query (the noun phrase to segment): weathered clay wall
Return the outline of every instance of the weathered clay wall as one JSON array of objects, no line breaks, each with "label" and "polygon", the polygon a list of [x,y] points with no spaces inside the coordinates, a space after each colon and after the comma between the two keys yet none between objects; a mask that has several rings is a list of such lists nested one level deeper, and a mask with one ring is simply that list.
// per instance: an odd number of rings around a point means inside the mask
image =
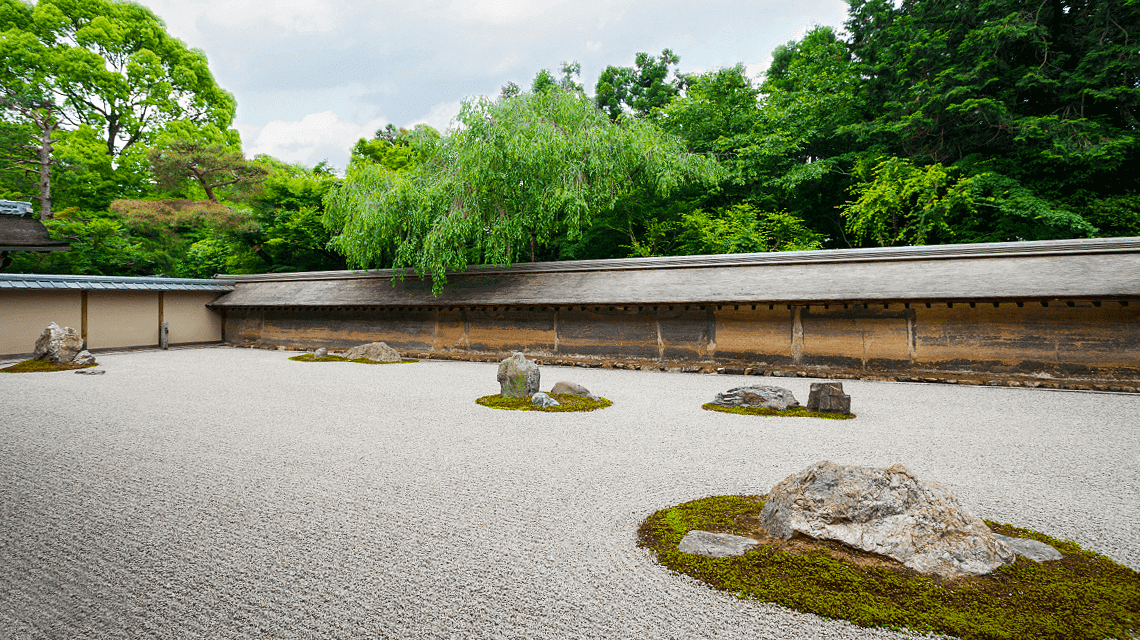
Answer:
[{"label": "weathered clay wall", "polygon": [[222,314],[206,305],[218,297],[218,292],[204,291],[42,290],[0,290],[0,356],[27,356],[32,353],[36,339],[50,322],[74,329],[81,334],[90,350],[149,347],[158,346],[160,324],[164,321],[169,323],[171,345],[222,341]]},{"label": "weathered clay wall", "polygon": [[1140,301],[1062,301],[1045,302],[812,305],[728,305],[412,308],[228,308],[224,333],[228,342],[307,349],[323,346],[336,349],[379,340],[418,356],[465,357],[497,356],[516,350],[538,357],[641,364],[725,366],[827,372],[905,374],[948,372],[1140,380]]}]

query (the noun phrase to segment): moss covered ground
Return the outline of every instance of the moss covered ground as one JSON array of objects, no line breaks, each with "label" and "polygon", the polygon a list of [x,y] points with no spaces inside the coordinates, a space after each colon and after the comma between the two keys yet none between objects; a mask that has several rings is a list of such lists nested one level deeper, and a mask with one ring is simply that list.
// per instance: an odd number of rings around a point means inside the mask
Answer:
[{"label": "moss covered ground", "polygon": [[339,356],[333,356],[331,355],[318,358],[309,352],[301,355],[290,357],[290,360],[302,362],[348,362],[364,364],[395,364],[414,363],[420,361],[416,359],[405,359],[398,362],[391,362],[375,361],[363,358],[353,359],[349,359]]},{"label": "moss covered ground", "polygon": [[52,372],[75,370],[99,366],[97,364],[85,365],[79,365],[68,363],[61,364],[52,362],[47,360],[41,360],[29,359],[2,369],[0,369],[0,372],[15,373]]},{"label": "moss covered ground", "polygon": [[521,398],[505,397],[500,394],[481,397],[476,400],[477,404],[488,407],[498,409],[526,411],[565,412],[573,412],[592,411],[612,406],[612,401],[601,397],[596,401],[583,397],[570,394],[547,394],[559,402],[559,406],[542,408],[531,404],[529,398]]},{"label": "moss covered ground", "polygon": [[661,565],[737,595],[867,626],[941,633],[968,639],[1017,640],[1132,639],[1140,630],[1140,574],[1069,541],[1058,540],[1028,529],[986,521],[995,532],[1010,536],[1032,538],[1051,545],[1063,554],[1062,560],[1038,563],[1022,558],[986,576],[943,580],[914,572],[895,562],[830,542],[818,543],[791,553],[777,544],[761,544],[741,556],[717,559],[677,551],[678,544],[691,529],[758,537],[758,519],[766,496],[712,496],[654,512],[638,529],[639,546],[652,549]]},{"label": "moss covered ground", "polygon": [[707,403],[701,406],[704,410],[743,415],[773,416],[782,417],[807,417],[837,420],[845,420],[855,418],[855,413],[842,413],[809,411],[803,407],[799,407],[782,411],[760,407],[726,407],[712,403]]}]

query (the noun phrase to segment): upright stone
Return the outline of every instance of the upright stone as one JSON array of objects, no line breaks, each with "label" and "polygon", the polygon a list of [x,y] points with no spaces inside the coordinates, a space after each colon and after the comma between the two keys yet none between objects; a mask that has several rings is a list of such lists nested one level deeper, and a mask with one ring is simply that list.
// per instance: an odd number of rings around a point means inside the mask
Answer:
[{"label": "upright stone", "polygon": [[169,349],[169,322],[163,321],[160,325],[160,330],[159,341],[160,349],[165,350]]},{"label": "upright stone", "polygon": [[322,358],[327,357],[328,353],[326,347],[322,347],[315,350],[314,354],[314,358]]},{"label": "upright stone", "polygon": [[982,519],[966,510],[953,492],[937,484],[922,483],[901,464],[886,469],[821,462],[788,477],[771,490],[760,517],[760,526],[770,534],[786,540],[796,533],[815,539],[835,540],[858,549],[892,558],[921,573],[936,574],[944,578],[986,574],[1014,560],[1015,553],[992,533]]},{"label": "upright stone", "polygon": [[834,382],[827,382],[823,383],[811,383],[806,409],[810,411],[844,413],[850,413],[850,396],[844,393],[842,383]]},{"label": "upright stone", "polygon": [[59,364],[71,362],[83,348],[83,339],[74,329],[66,327],[62,328],[52,321],[43,331],[34,346],[34,360],[48,360]]},{"label": "upright stone", "polygon": [[533,362],[529,360],[520,352],[515,352],[511,357],[504,360],[499,365],[497,379],[501,386],[501,396],[509,397],[529,398],[539,391],[540,374],[538,366]]}]

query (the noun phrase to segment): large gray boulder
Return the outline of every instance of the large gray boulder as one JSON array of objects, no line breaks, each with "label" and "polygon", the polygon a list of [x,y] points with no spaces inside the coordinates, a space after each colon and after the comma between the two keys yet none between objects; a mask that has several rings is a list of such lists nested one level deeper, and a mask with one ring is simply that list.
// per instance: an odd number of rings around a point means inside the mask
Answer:
[{"label": "large gray boulder", "polygon": [[83,350],[83,340],[79,333],[73,329],[68,327],[61,328],[53,321],[43,331],[35,343],[33,357],[37,360],[47,360],[60,364],[71,363],[78,353]]},{"label": "large gray boulder", "polygon": [[693,530],[686,534],[679,544],[678,550],[684,553],[697,554],[708,557],[719,558],[743,555],[760,542],[749,538],[723,533],[715,533],[698,530]]},{"label": "large gray boulder", "polygon": [[581,385],[570,382],[562,381],[555,384],[552,388],[550,393],[555,394],[568,394],[583,397],[595,401],[599,401],[598,397],[591,393],[588,389]]},{"label": "large gray boulder", "polygon": [[402,358],[398,352],[383,342],[374,342],[350,348],[346,353],[344,357],[347,359],[366,359],[378,362],[400,362]]},{"label": "large gray boulder", "polygon": [[824,383],[812,383],[810,387],[809,396],[806,407],[807,410],[821,412],[850,413],[851,397],[843,392],[842,382],[826,382]]},{"label": "large gray boulder", "polygon": [[796,533],[814,539],[834,540],[861,550],[889,557],[916,571],[946,578],[987,574],[1014,560],[1014,552],[991,532],[980,518],[966,510],[953,492],[937,484],[922,483],[901,464],[886,469],[838,464],[824,461],[790,476],[772,488],[760,517],[760,527],[772,535],[786,540]]},{"label": "large gray boulder", "polygon": [[731,389],[716,396],[713,403],[724,407],[760,407],[783,411],[790,408],[795,408],[801,406],[789,389],[771,386],[748,386]]},{"label": "large gray boulder", "polygon": [[539,391],[540,375],[538,365],[527,359],[522,352],[515,352],[511,357],[502,361],[498,368],[497,379],[501,386],[501,396],[508,397],[529,398]]}]

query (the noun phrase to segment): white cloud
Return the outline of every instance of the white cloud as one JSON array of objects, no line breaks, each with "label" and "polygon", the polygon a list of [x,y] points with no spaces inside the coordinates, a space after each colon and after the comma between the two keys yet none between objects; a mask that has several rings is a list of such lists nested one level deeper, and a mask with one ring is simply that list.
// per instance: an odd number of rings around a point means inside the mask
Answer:
[{"label": "white cloud", "polygon": [[451,127],[455,118],[459,114],[462,104],[461,100],[456,102],[441,103],[432,108],[429,113],[407,124],[406,127],[411,128],[418,124],[427,124],[442,133]]},{"label": "white cloud", "polygon": [[450,11],[463,19],[474,20],[496,24],[501,24],[520,21],[540,15],[560,5],[565,4],[568,0],[454,0],[449,7]]},{"label": "white cloud", "polygon": [[299,121],[274,120],[261,127],[237,125],[243,137],[245,154],[249,156],[266,154],[287,162],[312,166],[323,160],[342,170],[347,166],[352,147],[359,138],[371,139],[376,131],[389,122],[385,118],[374,119],[361,123],[341,120],[337,114],[331,110],[306,115]]},{"label": "white cloud", "polygon": [[295,34],[323,34],[336,30],[339,16],[338,6],[343,4],[330,0],[275,0],[269,3],[262,0],[148,0],[144,3],[164,20],[174,35],[192,42],[200,41],[203,35],[200,30],[203,18],[219,18],[230,24],[240,24],[254,27],[263,34],[268,32],[276,36]]}]

